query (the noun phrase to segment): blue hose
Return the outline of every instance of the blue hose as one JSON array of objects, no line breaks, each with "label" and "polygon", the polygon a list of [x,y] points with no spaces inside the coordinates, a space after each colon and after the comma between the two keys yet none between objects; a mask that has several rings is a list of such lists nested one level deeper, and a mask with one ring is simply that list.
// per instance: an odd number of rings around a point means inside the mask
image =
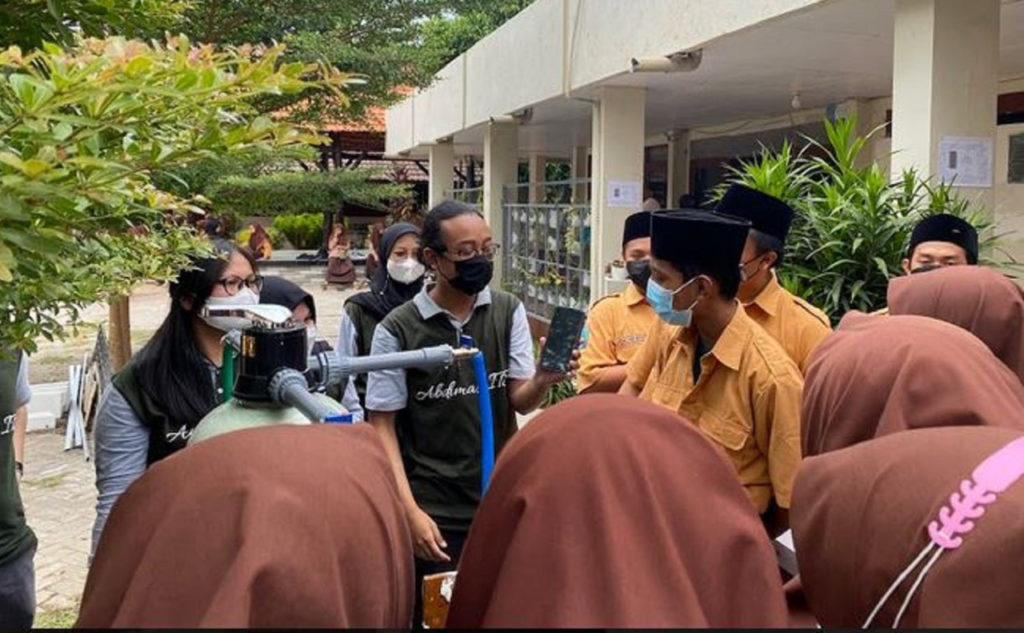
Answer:
[{"label": "blue hose", "polygon": [[479,351],[472,360],[478,391],[478,404],[481,422],[481,448],[482,452],[481,465],[482,469],[481,478],[481,495],[486,493],[494,467],[495,455],[495,450],[493,416],[490,395],[490,386],[483,353]]}]

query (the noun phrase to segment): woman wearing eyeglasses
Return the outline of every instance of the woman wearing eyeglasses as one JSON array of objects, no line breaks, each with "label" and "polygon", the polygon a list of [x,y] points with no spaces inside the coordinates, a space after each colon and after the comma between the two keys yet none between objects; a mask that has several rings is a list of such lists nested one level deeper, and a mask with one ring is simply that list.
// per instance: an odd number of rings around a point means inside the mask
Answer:
[{"label": "woman wearing eyeglasses", "polygon": [[258,304],[262,281],[251,253],[225,244],[214,257],[197,259],[170,284],[171,308],[160,327],[143,349],[116,375],[104,394],[95,420],[96,484],[98,492],[97,512],[92,544],[94,552],[111,508],[122,492],[152,464],[185,447],[193,429],[222,399],[219,376],[224,332],[234,326],[232,317],[202,317],[204,306]]}]

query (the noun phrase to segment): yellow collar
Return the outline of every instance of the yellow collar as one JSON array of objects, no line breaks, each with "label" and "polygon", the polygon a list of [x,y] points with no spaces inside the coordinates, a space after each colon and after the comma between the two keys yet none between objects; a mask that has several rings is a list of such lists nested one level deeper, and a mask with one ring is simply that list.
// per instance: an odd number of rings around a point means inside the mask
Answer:
[{"label": "yellow collar", "polygon": [[633,307],[645,301],[645,296],[642,294],[634,283],[630,282],[627,287],[622,293],[622,297],[627,306]]},{"label": "yellow collar", "polygon": [[742,355],[750,337],[752,322],[750,318],[745,312],[742,305],[737,302],[737,310],[710,352],[721,364],[734,371],[739,369]]},{"label": "yellow collar", "polygon": [[754,299],[752,302],[743,305],[747,307],[754,305],[770,316],[775,316],[779,309],[779,304],[783,297],[784,291],[778,281],[774,271],[771,272],[772,276],[770,281]]}]

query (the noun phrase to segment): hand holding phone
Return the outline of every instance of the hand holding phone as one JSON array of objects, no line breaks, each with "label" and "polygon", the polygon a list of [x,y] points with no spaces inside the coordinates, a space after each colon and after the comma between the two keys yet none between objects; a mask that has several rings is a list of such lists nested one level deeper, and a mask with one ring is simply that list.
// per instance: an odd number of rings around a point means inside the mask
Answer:
[{"label": "hand holding phone", "polygon": [[540,368],[547,371],[562,374],[566,374],[571,371],[576,349],[579,343],[586,319],[586,314],[582,311],[570,308],[559,307],[555,310],[541,355]]}]

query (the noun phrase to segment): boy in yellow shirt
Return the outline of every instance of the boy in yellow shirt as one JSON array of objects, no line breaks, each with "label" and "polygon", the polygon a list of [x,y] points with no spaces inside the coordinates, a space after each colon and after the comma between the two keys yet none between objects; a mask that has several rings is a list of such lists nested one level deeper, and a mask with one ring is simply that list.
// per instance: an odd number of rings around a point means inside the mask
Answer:
[{"label": "boy in yellow shirt", "polygon": [[831,324],[824,312],[800,298],[793,295],[780,285],[775,273],[783,258],[785,242],[794,214],[792,208],[777,198],[735,183],[729,189],[716,208],[716,212],[748,220],[752,224],[741,257],[741,281],[737,295],[748,315],[775,339],[805,373],[811,354],[820,342],[831,333]]},{"label": "boy in yellow shirt", "polygon": [[580,393],[617,392],[626,376],[626,364],[644,342],[657,317],[647,302],[645,296],[647,281],[650,275],[649,264],[651,245],[650,231],[651,213],[646,211],[631,214],[626,220],[623,232],[623,256],[631,283],[625,290],[605,297],[596,302],[589,312],[586,326],[588,334],[586,344],[581,353],[578,386]]},{"label": "boy in yellow shirt", "polygon": [[638,396],[678,413],[724,450],[756,510],[764,515],[774,508],[771,531],[778,533],[786,529],[793,481],[801,458],[800,411],[803,381],[799,369],[780,345],[747,315],[737,299],[740,257],[749,229],[749,222],[702,211],[689,210],[658,213],[652,215],[652,242],[651,277],[647,289],[648,302],[659,318],[644,344],[630,361],[620,394]]}]

